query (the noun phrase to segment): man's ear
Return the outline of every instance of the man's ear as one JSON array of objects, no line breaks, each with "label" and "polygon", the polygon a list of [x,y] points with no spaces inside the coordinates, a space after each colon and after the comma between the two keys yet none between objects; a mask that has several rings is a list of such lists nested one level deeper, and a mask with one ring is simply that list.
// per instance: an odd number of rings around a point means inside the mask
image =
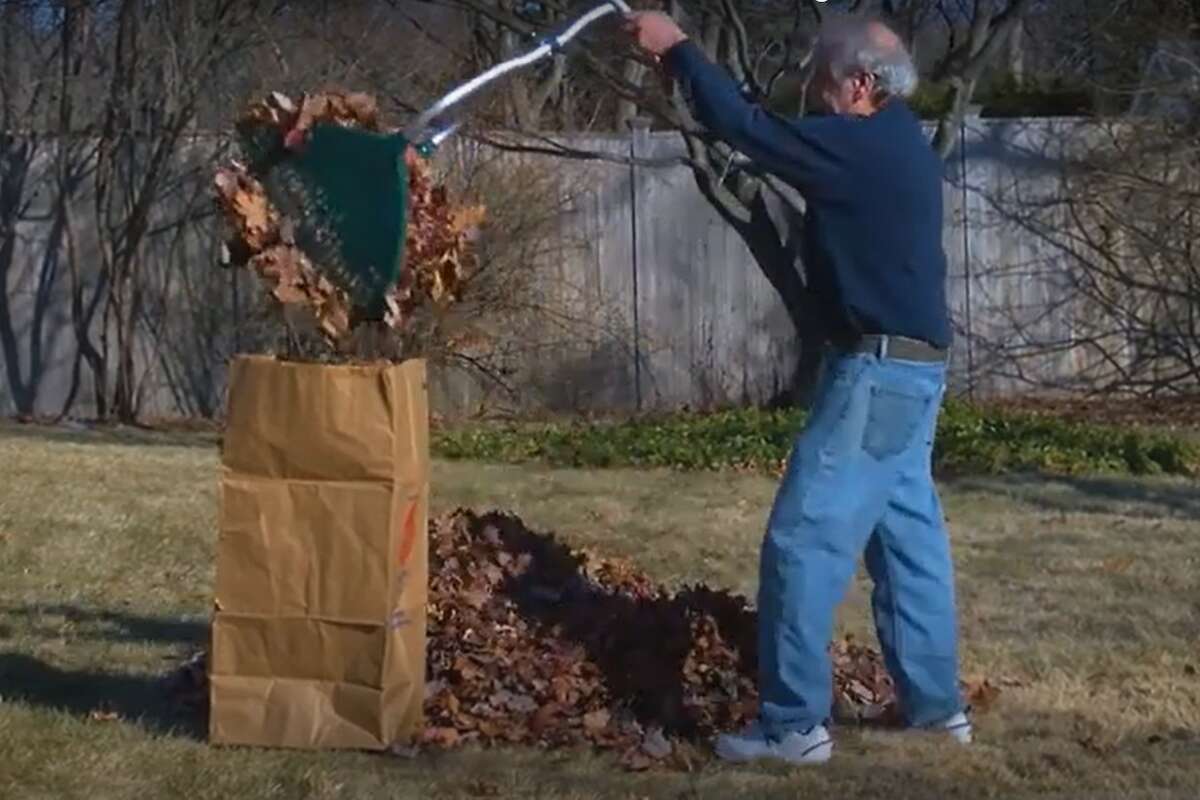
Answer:
[{"label": "man's ear", "polygon": [[876,80],[873,75],[866,73],[861,73],[854,76],[853,81],[853,98],[855,102],[872,98],[876,90]]}]

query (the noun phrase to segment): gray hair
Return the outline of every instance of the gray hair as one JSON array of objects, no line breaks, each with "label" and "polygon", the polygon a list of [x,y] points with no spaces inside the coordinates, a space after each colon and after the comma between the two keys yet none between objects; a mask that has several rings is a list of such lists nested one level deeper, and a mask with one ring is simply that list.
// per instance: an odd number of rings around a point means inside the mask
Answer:
[{"label": "gray hair", "polygon": [[858,17],[845,16],[831,19],[822,25],[818,38],[815,56],[817,63],[826,65],[836,79],[841,80],[858,73],[867,73],[875,76],[879,95],[910,98],[918,86],[918,71],[908,51],[894,34],[880,22]]}]

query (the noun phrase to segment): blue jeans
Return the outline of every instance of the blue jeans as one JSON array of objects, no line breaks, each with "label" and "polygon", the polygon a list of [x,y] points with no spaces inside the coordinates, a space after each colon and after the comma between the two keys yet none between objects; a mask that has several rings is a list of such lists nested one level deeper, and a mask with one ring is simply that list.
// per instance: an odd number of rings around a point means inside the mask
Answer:
[{"label": "blue jeans", "polygon": [[902,713],[912,726],[930,725],[963,709],[958,680],[957,634],[952,559],[940,504],[932,478],[932,446],[946,381],[945,365],[879,358],[874,355],[835,355],[826,360],[809,420],[797,440],[771,513],[761,555],[759,598],[759,680],[762,726],[770,737],[808,729],[831,716],[832,676],[828,652],[836,609],[846,594],[861,553],[874,586],[871,598],[875,624],[887,668],[896,683]]}]

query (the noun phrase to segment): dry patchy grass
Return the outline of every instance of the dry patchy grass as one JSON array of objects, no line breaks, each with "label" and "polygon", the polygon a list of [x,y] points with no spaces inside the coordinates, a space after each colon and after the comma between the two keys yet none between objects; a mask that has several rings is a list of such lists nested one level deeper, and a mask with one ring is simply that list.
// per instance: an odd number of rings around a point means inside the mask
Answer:
[{"label": "dry patchy grass", "polygon": [[[1195,484],[1167,481],[1017,478],[958,480],[944,488],[959,568],[965,670],[1010,682],[994,711],[979,718],[979,743],[971,749],[952,749],[941,737],[841,729],[835,761],[821,769],[727,768],[704,763],[692,774],[627,775],[603,758],[584,753],[464,752],[411,760],[357,753],[313,753],[209,747],[195,727],[164,704],[157,678],[203,637],[213,575],[216,457],[211,438],[196,435],[66,434],[0,426],[0,791],[3,798],[372,798],[435,797],[656,798],[781,797],[1196,797],[1200,776],[1200,495]],[[574,543],[634,558],[664,582],[705,581],[752,593],[758,543],[773,488],[771,480],[747,475],[568,470],[438,463],[435,472],[435,504],[444,511],[460,505],[516,511],[535,527],[556,529]],[[840,618],[842,630],[870,638],[865,579],[859,577]],[[95,710],[117,712],[117,720],[92,719]]]}]

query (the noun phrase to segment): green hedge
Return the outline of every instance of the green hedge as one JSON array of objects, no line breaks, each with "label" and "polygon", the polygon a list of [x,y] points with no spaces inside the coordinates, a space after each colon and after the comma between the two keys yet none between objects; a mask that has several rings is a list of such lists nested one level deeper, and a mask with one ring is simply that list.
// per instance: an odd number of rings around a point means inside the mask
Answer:
[{"label": "green hedge", "polygon": [[[681,414],[616,422],[583,422],[465,426],[435,431],[433,446],[440,458],[511,463],[535,462],[574,467],[663,467],[684,470],[744,469],[775,472],[782,466],[805,415],[799,410],[769,411],[750,409],[704,414]],[[935,450],[935,467],[942,472],[999,473],[1009,471],[1041,471],[1066,474],[1101,473],[1192,475],[1200,465],[1200,448],[1183,440],[1149,432],[1075,423],[1033,414],[987,410],[950,400],[941,416]]]}]

